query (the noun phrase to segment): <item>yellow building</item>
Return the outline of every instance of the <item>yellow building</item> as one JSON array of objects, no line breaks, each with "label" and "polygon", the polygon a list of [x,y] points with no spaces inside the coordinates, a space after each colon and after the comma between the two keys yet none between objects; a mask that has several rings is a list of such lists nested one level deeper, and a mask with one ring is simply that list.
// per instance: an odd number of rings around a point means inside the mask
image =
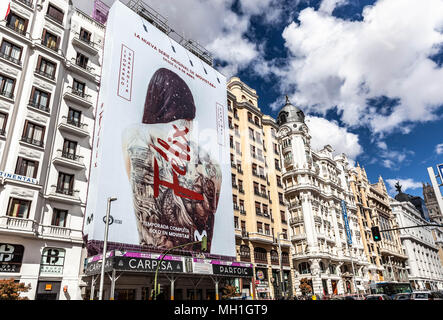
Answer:
[{"label": "yellow building", "polygon": [[255,90],[246,85],[237,77],[233,77],[228,82],[228,117],[230,133],[232,179],[237,259],[246,262],[251,262],[254,267],[254,274],[255,282],[252,287],[245,284],[240,284],[240,290],[248,294],[252,289],[258,298],[279,298],[284,292],[288,297],[293,295],[293,278],[290,251],[291,244],[288,238],[288,221],[286,217],[281,178],[281,162],[276,136],[277,126],[274,119],[262,113],[258,105],[258,96]]},{"label": "yellow building", "polygon": [[406,268],[407,258],[405,254],[401,243],[399,231],[381,232],[381,242],[375,242],[372,236],[371,227],[375,226],[379,226],[380,230],[395,228],[399,226],[393,214],[389,201],[389,197],[382,177],[380,177],[378,182],[374,184],[370,184],[365,169],[358,165],[353,171],[351,179],[351,185],[358,208],[357,212],[365,253],[370,264],[368,267],[369,284],[384,281],[408,282],[407,272]]}]

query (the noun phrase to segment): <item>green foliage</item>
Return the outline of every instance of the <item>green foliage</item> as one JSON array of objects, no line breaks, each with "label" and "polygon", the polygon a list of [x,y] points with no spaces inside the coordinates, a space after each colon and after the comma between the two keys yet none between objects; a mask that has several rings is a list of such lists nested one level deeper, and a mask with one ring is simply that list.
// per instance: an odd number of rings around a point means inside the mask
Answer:
[{"label": "green foliage", "polygon": [[14,281],[14,279],[10,278],[12,279],[0,280],[0,300],[28,300],[28,298],[26,297],[20,297],[20,293],[23,292],[28,292],[31,288],[30,284],[27,285],[27,286],[23,283],[18,283]]},{"label": "green foliage", "polygon": [[312,292],[312,288],[310,284],[309,285],[309,280],[307,278],[303,278],[300,280],[300,284],[299,287],[302,292],[303,295],[310,294]]}]

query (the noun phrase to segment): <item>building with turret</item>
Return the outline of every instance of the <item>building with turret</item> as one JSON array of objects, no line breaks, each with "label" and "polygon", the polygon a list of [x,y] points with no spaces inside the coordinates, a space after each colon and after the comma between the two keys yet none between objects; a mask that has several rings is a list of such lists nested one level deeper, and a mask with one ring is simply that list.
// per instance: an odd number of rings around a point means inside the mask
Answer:
[{"label": "building with turret", "polygon": [[369,264],[366,258],[358,221],[356,205],[349,181],[351,173],[346,155],[333,156],[333,148],[327,144],[321,151],[313,150],[311,146],[311,139],[303,111],[291,104],[287,98],[286,103],[280,111],[277,119],[278,129],[277,136],[280,148],[283,165],[282,170],[282,181],[284,189],[284,200],[287,204],[290,227],[290,237],[292,244],[292,256],[295,275],[295,290],[300,294],[299,284],[301,279],[306,278],[312,287],[314,294],[339,294],[363,291],[368,282],[366,268]]}]

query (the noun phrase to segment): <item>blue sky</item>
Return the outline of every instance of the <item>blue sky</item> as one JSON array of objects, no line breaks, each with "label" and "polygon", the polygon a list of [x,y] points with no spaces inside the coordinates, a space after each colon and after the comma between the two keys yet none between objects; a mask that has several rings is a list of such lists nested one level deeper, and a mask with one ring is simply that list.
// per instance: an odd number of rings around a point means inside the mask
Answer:
[{"label": "blue sky", "polygon": [[[370,182],[376,182],[382,175],[390,191],[398,178],[408,193],[422,196],[421,183],[429,181],[426,168],[443,162],[443,32],[443,0],[377,0],[207,0],[145,0],[145,2],[168,19],[168,23],[176,30],[181,30],[187,37],[198,41],[214,54],[218,69],[228,76],[238,76],[259,94],[259,106],[264,113],[275,117],[283,103],[284,95],[288,94],[292,103],[303,109],[308,116],[314,148],[330,143],[337,153],[344,152],[366,169]],[[87,13],[92,11],[92,0],[74,0],[75,4]],[[114,0],[103,0],[109,4]]]}]

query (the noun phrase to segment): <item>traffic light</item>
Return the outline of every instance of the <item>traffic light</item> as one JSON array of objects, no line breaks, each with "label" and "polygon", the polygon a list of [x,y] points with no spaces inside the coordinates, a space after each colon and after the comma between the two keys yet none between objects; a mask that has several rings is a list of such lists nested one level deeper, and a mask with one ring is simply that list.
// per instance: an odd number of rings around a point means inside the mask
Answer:
[{"label": "traffic light", "polygon": [[378,226],[375,226],[371,228],[372,233],[374,241],[381,241],[381,238],[380,231]]}]

